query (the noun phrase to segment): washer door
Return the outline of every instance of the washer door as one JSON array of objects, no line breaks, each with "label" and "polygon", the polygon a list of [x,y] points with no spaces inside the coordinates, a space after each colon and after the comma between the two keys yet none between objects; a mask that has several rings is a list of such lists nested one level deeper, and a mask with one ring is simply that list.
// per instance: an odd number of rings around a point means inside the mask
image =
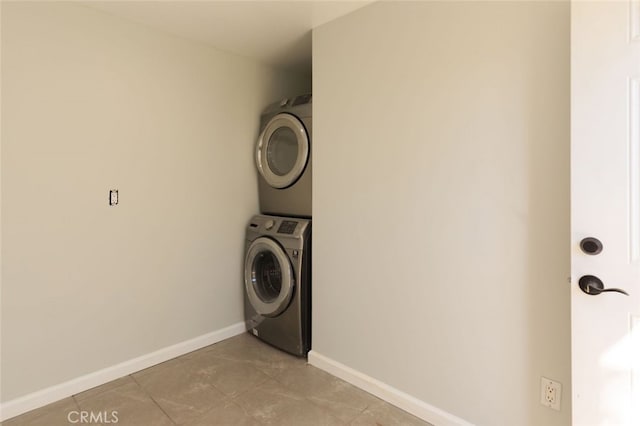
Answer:
[{"label": "washer door", "polygon": [[273,317],[278,315],[286,309],[291,300],[294,288],[294,277],[291,264],[285,252],[277,242],[267,237],[259,237],[249,246],[245,259],[244,278],[246,291],[249,301],[258,314],[268,317]]},{"label": "washer door", "polygon": [[303,173],[306,166],[309,154],[309,140],[304,126],[298,118],[290,114],[282,113],[272,118],[267,124],[259,137],[256,149],[256,164],[259,172],[270,186],[280,189],[293,185]]}]

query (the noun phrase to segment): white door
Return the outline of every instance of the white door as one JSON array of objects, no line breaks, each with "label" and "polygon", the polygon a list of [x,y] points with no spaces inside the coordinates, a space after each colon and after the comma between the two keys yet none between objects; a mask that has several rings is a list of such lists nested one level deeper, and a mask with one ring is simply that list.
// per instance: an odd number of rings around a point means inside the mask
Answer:
[{"label": "white door", "polygon": [[[572,121],[571,163],[572,223],[572,397],[574,426],[601,425],[640,425],[640,0],[622,1],[573,1],[572,6],[571,55]],[[598,292],[599,281],[608,289],[621,289],[630,295],[614,291]],[[582,250],[580,242],[589,236],[601,241],[602,249],[598,254],[598,241],[586,240]],[[586,292],[579,286],[581,279]]]}]

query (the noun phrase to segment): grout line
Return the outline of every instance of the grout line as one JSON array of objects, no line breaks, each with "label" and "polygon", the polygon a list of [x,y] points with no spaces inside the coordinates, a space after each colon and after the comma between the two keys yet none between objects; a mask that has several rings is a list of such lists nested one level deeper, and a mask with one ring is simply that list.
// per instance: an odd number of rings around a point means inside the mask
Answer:
[{"label": "grout line", "polygon": [[111,388],[102,390],[96,392],[90,396],[86,397],[81,400],[78,399],[77,396],[94,390],[102,388],[106,386],[115,381],[121,380],[130,375],[126,375],[118,378],[106,383],[76,394],[72,395],[72,397],[80,409],[80,405],[83,400],[90,399],[98,396],[110,391],[119,389],[126,385],[130,382],[123,383]]},{"label": "grout line", "polygon": [[172,424],[177,425],[177,422],[173,420],[173,419],[164,409],[154,398],[133,376],[133,374],[129,375],[133,381],[134,381],[144,394],[148,396],[152,401],[161,411],[170,421]]},{"label": "grout line", "polygon": [[147,394],[152,401],[160,410],[169,420],[172,424],[177,425],[176,421],[174,421],[174,420],[152,396]]},{"label": "grout line", "polygon": [[[148,370],[170,362],[175,362],[177,365],[168,365],[158,368],[157,374],[163,374],[165,370],[169,370],[179,365],[183,365],[194,359],[194,353],[199,352],[202,354],[206,353],[212,350],[216,344],[220,342],[195,350],[155,365],[143,370],[133,373],[129,375],[131,378],[138,386],[152,401],[170,421],[174,425],[178,424],[165,410],[161,405],[144,387],[134,376],[142,371]],[[231,398],[225,394],[213,384],[210,385],[224,395],[223,402],[231,402]],[[195,420],[200,419],[208,413],[216,408],[214,407],[196,418]],[[152,372],[150,373],[142,374],[141,377],[150,374],[155,374]]]},{"label": "grout line", "polygon": [[[335,419],[341,424],[347,425],[362,413],[358,412],[354,418],[348,421],[343,421],[336,415],[326,407],[321,405],[317,403],[304,393],[297,390],[292,387],[281,381],[276,378],[282,376],[288,371],[297,370],[303,367],[307,367],[307,364],[301,364],[299,365],[295,365],[291,368],[284,369],[284,370],[274,377],[270,379],[274,381],[279,385],[291,393],[299,396],[306,402],[319,409],[325,413],[331,418]],[[324,400],[330,403],[332,401]],[[364,411],[367,407],[362,410]],[[337,379],[341,381],[343,380]]]},{"label": "grout line", "polygon": [[234,401],[231,401],[233,404],[240,408],[243,413],[248,417],[255,421],[261,425],[265,425],[268,423],[264,423],[258,417],[254,416],[247,412],[247,410],[240,404]]},{"label": "grout line", "polygon": [[[356,389],[356,392],[361,392],[367,394],[367,396],[377,400],[367,404],[361,409],[351,406],[356,413],[353,418],[342,423],[346,425],[350,425],[367,410],[371,407],[382,402],[382,403],[387,404],[375,396],[352,385],[344,380],[330,374],[310,364],[301,364],[293,367],[288,371],[299,369],[303,367],[309,367],[313,370],[329,376],[332,381],[345,384],[350,388]],[[325,406],[319,404],[308,396],[301,394],[304,399],[310,403],[326,412],[332,417],[341,422],[343,421],[341,419]],[[283,375],[286,371],[282,371],[274,380],[282,386],[291,391],[297,393],[297,391],[276,378]],[[328,399],[323,400],[331,405],[332,401]],[[315,395],[314,391],[311,396]]]},{"label": "grout line", "polygon": [[79,411],[81,409],[79,401],[76,399],[76,395],[72,395],[71,397],[75,403]]}]

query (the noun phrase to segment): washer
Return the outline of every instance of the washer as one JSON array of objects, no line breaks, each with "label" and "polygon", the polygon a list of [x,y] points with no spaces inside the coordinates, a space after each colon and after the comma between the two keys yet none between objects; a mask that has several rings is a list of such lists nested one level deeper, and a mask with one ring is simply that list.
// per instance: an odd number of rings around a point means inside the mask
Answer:
[{"label": "washer", "polygon": [[306,94],[272,104],[261,115],[261,131],[255,148],[255,160],[258,172],[258,185],[260,212],[266,214],[301,217],[312,217],[312,166],[311,155],[312,125],[312,95]]},{"label": "washer", "polygon": [[262,340],[289,353],[299,356],[305,356],[310,349],[311,337],[311,255],[310,251],[311,223],[310,219],[257,215],[252,218],[246,230],[246,244],[244,268],[245,302],[245,317],[247,328],[250,332]]}]

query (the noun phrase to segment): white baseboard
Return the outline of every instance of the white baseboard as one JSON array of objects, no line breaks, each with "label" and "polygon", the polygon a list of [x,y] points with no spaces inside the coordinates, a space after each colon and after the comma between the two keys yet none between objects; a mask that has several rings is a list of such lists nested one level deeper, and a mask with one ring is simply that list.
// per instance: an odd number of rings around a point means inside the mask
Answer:
[{"label": "white baseboard", "polygon": [[380,381],[314,351],[310,351],[308,355],[308,363],[329,373],[409,413],[436,426],[473,426],[473,424],[394,388]]},{"label": "white baseboard", "polygon": [[242,333],[246,331],[245,322],[240,322],[227,327],[156,351],[73,379],[0,404],[0,422],[32,410],[103,384],[141,370],[201,348],[218,342]]}]

